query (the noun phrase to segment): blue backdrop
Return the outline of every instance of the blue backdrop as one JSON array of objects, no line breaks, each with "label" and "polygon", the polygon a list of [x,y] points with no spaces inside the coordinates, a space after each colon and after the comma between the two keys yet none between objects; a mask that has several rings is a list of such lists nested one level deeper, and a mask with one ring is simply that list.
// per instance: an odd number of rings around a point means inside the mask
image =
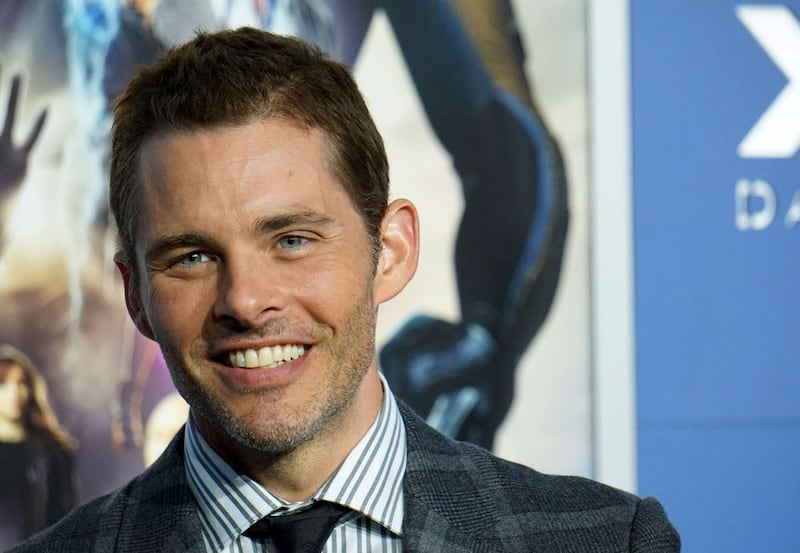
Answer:
[{"label": "blue backdrop", "polygon": [[635,312],[639,492],[661,498],[684,539],[684,552],[727,553],[763,551],[793,553],[800,551],[800,330],[800,193],[800,74],[800,1],[766,2],[631,0]]}]

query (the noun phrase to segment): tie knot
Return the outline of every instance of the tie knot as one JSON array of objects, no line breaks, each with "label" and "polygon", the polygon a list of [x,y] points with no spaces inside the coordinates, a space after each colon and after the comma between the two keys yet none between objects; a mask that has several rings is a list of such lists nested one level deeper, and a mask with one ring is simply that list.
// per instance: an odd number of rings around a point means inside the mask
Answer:
[{"label": "tie knot", "polygon": [[254,538],[264,538],[269,537],[279,553],[319,553],[336,524],[350,510],[344,506],[324,501],[319,501],[304,509],[285,515],[275,515],[263,517],[243,533],[247,536]]}]

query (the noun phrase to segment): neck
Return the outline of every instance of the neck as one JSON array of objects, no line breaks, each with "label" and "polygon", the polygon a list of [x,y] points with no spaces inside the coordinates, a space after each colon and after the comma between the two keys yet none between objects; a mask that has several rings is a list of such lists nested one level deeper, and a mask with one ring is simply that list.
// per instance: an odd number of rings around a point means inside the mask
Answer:
[{"label": "neck", "polygon": [[287,451],[271,452],[250,448],[212,430],[210,436],[207,421],[195,419],[199,430],[214,449],[233,466],[267,488],[270,492],[286,501],[293,502],[309,499],[326,482],[356,445],[366,434],[378,416],[383,400],[383,389],[376,370],[369,372],[361,384],[363,388],[350,405],[328,422],[324,428],[311,439]]}]

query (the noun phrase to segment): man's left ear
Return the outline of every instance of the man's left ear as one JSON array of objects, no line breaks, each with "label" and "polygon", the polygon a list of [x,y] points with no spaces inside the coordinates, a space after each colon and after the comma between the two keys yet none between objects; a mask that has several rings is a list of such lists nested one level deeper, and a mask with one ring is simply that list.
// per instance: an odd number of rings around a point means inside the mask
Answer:
[{"label": "man's left ear", "polygon": [[397,295],[411,279],[416,271],[419,254],[419,228],[418,215],[415,207],[410,201],[403,199],[397,199],[390,203],[388,207],[382,223],[381,232],[382,244],[376,272],[373,294],[375,305],[385,302]]}]

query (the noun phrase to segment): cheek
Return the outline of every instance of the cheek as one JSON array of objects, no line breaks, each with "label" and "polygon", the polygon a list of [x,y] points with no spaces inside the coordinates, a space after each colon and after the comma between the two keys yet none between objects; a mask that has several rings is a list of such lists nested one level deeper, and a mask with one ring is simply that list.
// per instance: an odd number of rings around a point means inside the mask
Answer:
[{"label": "cheek", "polygon": [[371,275],[363,263],[357,262],[346,262],[339,258],[333,258],[317,265],[311,277],[296,285],[297,296],[302,296],[311,306],[315,306],[320,313],[330,318],[336,315],[345,313],[352,309],[353,305],[365,301],[371,301]]},{"label": "cheek", "polygon": [[212,309],[216,295],[215,287],[206,283],[196,282],[167,281],[154,283],[147,307],[148,318],[154,331],[159,338],[171,342],[179,342],[183,339],[196,337]]}]

